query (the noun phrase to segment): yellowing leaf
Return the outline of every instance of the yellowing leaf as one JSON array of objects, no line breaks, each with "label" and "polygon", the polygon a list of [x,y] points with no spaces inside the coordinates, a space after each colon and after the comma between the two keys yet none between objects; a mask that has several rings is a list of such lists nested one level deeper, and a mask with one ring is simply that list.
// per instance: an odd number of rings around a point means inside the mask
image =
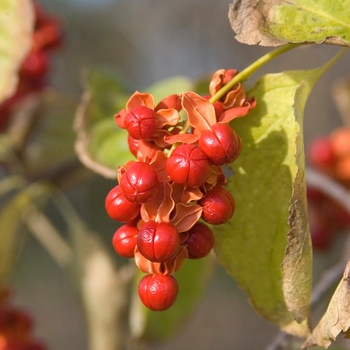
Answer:
[{"label": "yellowing leaf", "polygon": [[307,210],[305,172],[305,161],[303,143],[303,133],[302,129],[303,121],[303,113],[307,98],[314,84],[323,71],[322,68],[314,71],[314,75],[306,77],[299,85],[295,93],[293,109],[297,123],[294,135],[292,135],[292,140],[295,140],[294,157],[295,167],[291,164],[292,173],[294,179],[292,189],[292,196],[290,200],[291,205],[289,209],[290,214],[288,220],[289,229],[288,236],[288,241],[282,266],[283,274],[283,290],[287,308],[298,322],[309,319],[309,303],[311,295],[312,246],[309,232]]},{"label": "yellowing leaf", "polygon": [[30,0],[0,0],[0,77],[0,104],[14,92],[18,82],[17,72],[23,60],[27,54],[31,46],[32,33],[34,21],[32,5]]},{"label": "yellowing leaf", "polygon": [[309,93],[315,82],[334,61],[320,68],[307,71],[291,71],[278,74],[270,74],[262,77],[248,94],[257,98],[257,107],[245,117],[234,120],[231,124],[242,140],[243,148],[240,157],[230,166],[234,174],[229,180],[228,189],[236,200],[236,211],[233,218],[227,224],[214,227],[216,239],[216,252],[219,260],[248,294],[253,305],[259,313],[288,332],[304,336],[308,334],[309,303],[311,292],[312,253],[307,222],[305,172],[303,151],[302,128],[303,110]]},{"label": "yellowing leaf", "polygon": [[332,297],[327,310],[309,338],[304,342],[303,347],[305,349],[317,345],[328,349],[330,345],[341,332],[347,332],[350,327],[350,261],[348,261],[342,279]]},{"label": "yellowing leaf", "polygon": [[230,7],[229,16],[232,28],[237,34],[236,39],[241,42],[248,44],[259,44],[263,46],[276,46],[288,43],[297,43],[310,42],[332,44],[340,45],[350,47],[350,0],[333,1],[325,0],[296,0],[292,1],[286,0],[249,0],[245,1],[235,0]]}]

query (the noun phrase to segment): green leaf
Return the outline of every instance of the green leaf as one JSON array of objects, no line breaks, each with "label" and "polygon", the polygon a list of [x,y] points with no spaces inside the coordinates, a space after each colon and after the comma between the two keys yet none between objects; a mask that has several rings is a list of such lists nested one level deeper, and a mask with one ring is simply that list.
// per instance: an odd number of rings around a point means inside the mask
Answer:
[{"label": "green leaf", "polygon": [[27,54],[31,46],[32,33],[34,22],[33,10],[30,0],[0,0],[0,77],[0,104],[14,92],[17,85],[18,79],[17,72],[23,60]]},{"label": "green leaf", "polygon": [[174,335],[183,324],[186,318],[190,315],[204,291],[213,270],[213,259],[211,255],[203,259],[193,260],[187,260],[180,270],[174,275],[179,285],[179,295],[174,305],[168,310],[161,312],[154,312],[145,307],[139,299],[137,292],[137,287],[139,280],[145,275],[139,272],[135,282],[137,282],[131,307],[130,320],[131,332],[133,337],[148,340],[164,340]]},{"label": "green leaf", "polygon": [[[6,281],[12,270],[15,261],[18,255],[21,244],[23,240],[23,224],[22,219],[26,210],[33,202],[42,205],[48,197],[50,193],[50,188],[43,184],[35,183],[20,190],[9,199],[0,209],[0,284]],[[12,187],[19,185],[17,177],[13,177]],[[0,182],[0,187],[4,186],[6,180],[6,186],[9,182],[5,179]]]},{"label": "green leaf", "polygon": [[182,92],[189,91],[193,90],[193,85],[194,85],[192,81],[185,77],[179,76],[175,76],[155,83],[144,89],[142,91],[147,92],[154,96],[156,103],[162,99],[172,94],[181,94]]},{"label": "green leaf", "polygon": [[[75,128],[77,135],[75,146],[78,155],[80,159],[87,167],[105,177],[113,179],[116,179],[116,171],[117,167],[134,158],[129,149],[127,141],[127,132],[116,125],[113,117],[116,113],[125,108],[126,103],[130,96],[127,92],[126,88],[119,78],[109,71],[101,70],[90,71],[86,74],[87,88],[83,96],[81,104],[77,110]],[[192,83],[188,79],[181,77],[173,77],[154,84],[143,90],[154,95],[156,101],[160,101],[163,98],[171,94],[183,92],[192,87]]]},{"label": "green leaf", "polygon": [[[94,150],[95,160],[113,169],[117,168],[117,166],[122,165],[134,158],[129,149],[127,141],[128,134],[126,130],[122,129],[116,129],[114,118],[106,119],[106,118],[95,125],[92,131],[90,149]],[[110,133],[113,129],[114,133]]]},{"label": "green leaf", "polygon": [[233,30],[237,33],[236,39],[247,44],[259,44],[265,46],[275,46],[290,43],[297,43],[310,42],[340,45],[350,47],[350,0],[335,1],[325,0],[297,0],[293,1],[283,0],[262,0],[258,1],[254,0],[250,0],[243,2],[236,0],[230,8],[229,16]]},{"label": "green leaf", "polygon": [[236,200],[236,211],[234,217],[228,224],[215,227],[216,243],[216,252],[220,262],[239,283],[248,294],[255,309],[262,315],[288,332],[305,336],[308,332],[306,324],[298,325],[293,322],[294,318],[300,322],[309,318],[309,304],[311,289],[312,254],[307,219],[304,153],[302,136],[303,112],[307,98],[315,82],[336,59],[319,68],[307,71],[291,71],[278,74],[271,74],[261,77],[249,94],[257,98],[257,107],[244,118],[238,118],[231,123],[243,140],[242,155],[230,166],[234,173],[229,180],[228,188]]},{"label": "green leaf", "polygon": [[76,113],[75,122],[75,130],[76,134],[75,149],[79,158],[86,167],[103,176],[109,178],[116,179],[116,168],[127,160],[134,158],[128,148],[127,139],[124,130],[118,128],[113,117],[117,112],[124,108],[129,96],[125,85],[120,78],[108,70],[103,69],[101,70],[91,70],[85,73],[86,87],[80,105]]}]

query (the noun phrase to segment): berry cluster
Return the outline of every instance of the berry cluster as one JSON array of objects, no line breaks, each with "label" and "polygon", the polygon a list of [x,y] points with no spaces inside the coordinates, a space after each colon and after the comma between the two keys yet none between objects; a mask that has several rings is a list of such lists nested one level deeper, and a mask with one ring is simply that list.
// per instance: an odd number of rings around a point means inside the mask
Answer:
[{"label": "berry cluster", "polygon": [[[161,311],[166,310],[175,302],[178,292],[178,284],[173,275],[182,265],[185,259],[197,259],[207,256],[214,245],[214,234],[207,224],[216,225],[225,223],[234,215],[235,203],[233,196],[223,187],[226,181],[222,166],[235,160],[240,155],[242,144],[240,137],[228,124],[232,119],[246,115],[255,105],[255,98],[247,98],[241,84],[238,84],[219,101],[213,103],[193,92],[185,92],[180,95],[174,94],[165,98],[156,105],[152,94],[136,92],[129,99],[124,109],[114,116],[118,126],[128,131],[128,142],[130,150],[137,160],[133,160],[118,168],[118,185],[111,190],[106,197],[105,206],[108,214],[111,218],[124,223],[113,235],[113,244],[117,253],[126,258],[134,258],[139,269],[147,274],[140,282],[138,291],[141,300],[150,310]],[[234,70],[222,70],[214,73],[209,88],[211,97],[238,73]],[[180,116],[180,111],[184,111],[185,118]]]},{"label": "berry cluster", "polygon": [[[308,160],[313,166],[342,184],[349,189],[350,185],[350,129],[344,127],[333,131],[330,135],[314,139],[310,144],[308,150]],[[315,189],[310,187],[306,190],[309,203],[310,221],[312,240],[315,248],[324,249],[328,248],[331,244],[337,233],[341,232],[345,229],[350,227],[350,216],[345,209],[326,195]]]},{"label": "berry cluster", "polygon": [[62,31],[61,26],[57,19],[51,15],[46,13],[37,3],[33,3],[35,20],[34,30],[31,49],[21,66],[19,72],[19,81],[16,93],[0,105],[0,131],[4,129],[11,115],[13,109],[20,100],[29,93],[32,92],[41,90],[45,85],[45,80],[50,68],[50,59],[49,55],[51,51],[60,47],[62,39]]},{"label": "berry cluster", "polygon": [[0,350],[45,350],[46,348],[43,344],[34,339],[32,333],[33,323],[31,317],[25,312],[12,306],[9,301],[9,292],[3,289],[0,293]]}]

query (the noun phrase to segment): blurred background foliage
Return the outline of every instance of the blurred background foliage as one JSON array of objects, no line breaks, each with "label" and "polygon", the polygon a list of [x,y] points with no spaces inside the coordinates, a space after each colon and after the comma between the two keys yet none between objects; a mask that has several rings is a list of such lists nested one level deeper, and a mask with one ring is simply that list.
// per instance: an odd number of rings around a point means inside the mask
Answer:
[{"label": "blurred background foliage", "polygon": [[[45,96],[40,112],[51,116],[49,122],[43,122],[39,135],[33,135],[25,151],[26,171],[32,181],[40,174],[61,187],[89,230],[97,232],[112,254],[110,241],[113,233],[118,226],[107,217],[104,207],[105,196],[116,183],[95,174],[79,165],[74,155],[73,118],[83,90],[83,70],[94,68],[110,70],[124,83],[128,90],[141,90],[154,83],[174,76],[183,76],[197,80],[221,68],[234,68],[241,70],[271,49],[242,45],[236,41],[227,17],[229,1],[188,0],[184,1],[152,0],[40,0],[40,4],[49,12],[60,18],[64,31],[64,43],[59,51],[53,55],[53,68],[50,77],[51,89]],[[16,303],[30,311],[36,321],[36,334],[53,350],[70,349],[87,350],[87,329],[78,293],[65,272],[35,238],[23,227],[25,237],[10,281],[15,291]],[[277,329],[255,314],[246,297],[222,268],[215,266],[213,276],[193,313],[169,341],[133,344],[129,348],[152,349],[262,349],[269,344]],[[343,60],[329,70],[315,87],[306,106],[305,117],[305,136],[306,144],[317,135],[326,134],[342,123],[330,93],[332,85],[339,77],[349,74],[347,62]],[[316,45],[289,52],[260,69],[246,85],[252,86],[259,75],[293,69],[305,69],[318,67],[334,55],[336,47]],[[68,240],[69,228],[54,203],[45,197],[45,212]],[[337,259],[336,249],[326,255],[316,255],[316,274]],[[66,167],[56,178],[45,172],[56,164],[60,159]],[[74,170],[71,176],[65,176],[67,169]],[[115,260],[120,264],[126,263],[115,255]]]}]

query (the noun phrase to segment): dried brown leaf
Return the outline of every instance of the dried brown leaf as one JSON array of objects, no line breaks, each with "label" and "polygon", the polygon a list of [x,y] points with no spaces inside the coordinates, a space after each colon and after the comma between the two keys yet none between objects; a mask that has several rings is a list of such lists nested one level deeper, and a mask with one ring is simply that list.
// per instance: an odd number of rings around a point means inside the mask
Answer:
[{"label": "dried brown leaf", "polygon": [[235,38],[241,42],[250,45],[260,44],[262,46],[278,46],[288,43],[285,41],[279,40],[270,36],[266,32],[267,28],[266,21],[270,8],[281,3],[279,0],[253,1],[249,0],[241,1],[243,0],[234,0],[232,5],[230,5],[229,12],[229,18],[232,28],[235,32],[237,34]]},{"label": "dried brown leaf", "polygon": [[317,345],[328,349],[330,345],[341,332],[347,332],[350,327],[350,259],[345,268],[342,280],[340,282],[330,301],[329,305],[325,313],[313,332],[304,343],[302,347],[304,349]]},{"label": "dried brown leaf", "polygon": [[236,39],[241,42],[252,45],[257,44],[264,46],[277,46],[289,43],[322,43],[350,47],[349,14],[350,16],[350,0],[335,1],[321,0],[316,1],[312,0],[234,0],[229,11],[229,18],[233,29],[237,34]]}]

